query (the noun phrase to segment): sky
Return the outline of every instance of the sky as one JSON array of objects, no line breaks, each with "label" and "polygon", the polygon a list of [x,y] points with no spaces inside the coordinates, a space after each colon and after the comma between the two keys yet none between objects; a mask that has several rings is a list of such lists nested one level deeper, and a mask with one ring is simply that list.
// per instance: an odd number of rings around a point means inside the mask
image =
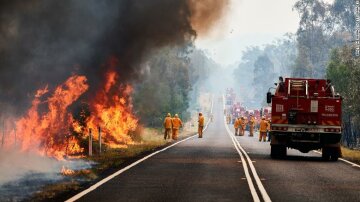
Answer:
[{"label": "sky", "polygon": [[[214,26],[211,32],[205,36],[199,36],[195,43],[198,48],[205,50],[210,57],[218,63],[224,66],[230,65],[240,61],[242,51],[244,50],[249,46],[260,46],[271,42],[289,32],[294,33],[296,32],[299,22],[299,14],[291,9],[297,0],[231,0],[225,16]],[[332,0],[327,0],[324,2],[332,2]]]}]

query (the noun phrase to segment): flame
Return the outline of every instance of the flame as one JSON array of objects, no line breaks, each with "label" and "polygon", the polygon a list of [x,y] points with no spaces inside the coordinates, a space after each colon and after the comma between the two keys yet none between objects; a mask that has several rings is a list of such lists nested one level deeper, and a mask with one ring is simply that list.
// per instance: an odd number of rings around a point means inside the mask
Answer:
[{"label": "flame", "polygon": [[65,167],[66,166],[62,166],[61,173],[63,175],[68,176],[76,174],[75,173],[75,171]]},{"label": "flame", "polygon": [[[20,118],[16,123],[16,131],[19,135],[20,151],[34,151],[40,154],[54,157],[58,159],[63,159],[67,152],[79,152],[79,147],[75,139],[69,139],[69,141],[63,141],[69,138],[69,121],[72,121],[72,116],[66,109],[83,94],[88,89],[88,85],[86,83],[86,78],[83,76],[77,76],[75,75],[71,77],[61,85],[57,87],[52,95],[44,101],[48,104],[47,112],[41,113],[39,108],[42,103],[41,98],[48,93],[48,87],[46,87],[37,91],[31,107],[24,117]],[[66,150],[68,147],[71,144],[70,148],[74,148],[74,150]]]},{"label": "flame", "polygon": [[73,75],[51,92],[47,86],[36,91],[31,107],[24,116],[18,119],[15,123],[15,128],[9,133],[14,137],[18,136],[16,143],[16,147],[25,152],[35,152],[44,156],[49,156],[61,160],[66,156],[71,156],[78,155],[84,152],[84,148],[79,145],[80,141],[88,137],[88,129],[92,128],[94,132],[94,139],[99,138],[95,133],[100,126],[103,142],[112,148],[126,147],[129,144],[133,144],[133,141],[129,135],[129,132],[135,130],[139,121],[132,113],[131,95],[133,90],[130,85],[120,85],[119,76],[114,69],[118,64],[117,59],[111,59],[109,65],[102,88],[95,93],[95,97],[89,103],[90,114],[84,113],[79,114],[84,121],[80,125],[80,120],[76,120],[69,111],[69,107],[78,100],[80,96],[88,90],[87,78],[84,76]]},{"label": "flame", "polygon": [[113,148],[125,147],[129,144],[133,144],[132,138],[127,134],[137,128],[138,120],[132,113],[131,95],[133,88],[129,85],[118,85],[119,76],[113,69],[118,64],[117,60],[112,59],[110,62],[110,70],[106,74],[104,88],[97,93],[94,101],[92,104],[92,110],[93,112],[88,121],[87,126],[94,129],[101,128],[102,136],[108,145]]}]

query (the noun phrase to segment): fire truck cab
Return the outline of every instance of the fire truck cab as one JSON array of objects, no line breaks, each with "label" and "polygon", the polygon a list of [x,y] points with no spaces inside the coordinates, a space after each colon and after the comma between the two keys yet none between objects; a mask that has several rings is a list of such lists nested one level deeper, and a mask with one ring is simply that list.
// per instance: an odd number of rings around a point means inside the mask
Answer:
[{"label": "fire truck cab", "polygon": [[286,156],[287,148],[292,148],[300,151],[306,153],[312,150],[322,149],[322,156],[324,160],[332,160],[336,161],[341,154],[340,145],[340,141],[342,132],[341,121],[341,103],[342,99],[335,91],[329,80],[321,79],[288,78],[278,84],[274,95],[269,91],[267,94],[267,103],[271,104],[271,125],[270,129],[271,141],[271,157],[276,158]]}]

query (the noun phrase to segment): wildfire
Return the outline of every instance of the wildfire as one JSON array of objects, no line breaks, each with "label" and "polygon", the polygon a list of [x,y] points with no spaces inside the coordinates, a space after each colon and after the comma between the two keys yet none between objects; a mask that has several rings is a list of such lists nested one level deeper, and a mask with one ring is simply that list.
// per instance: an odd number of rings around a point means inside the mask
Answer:
[{"label": "wildfire", "polygon": [[117,65],[118,61],[114,58],[109,62],[110,69],[106,75],[106,82],[103,89],[98,92],[94,101],[92,104],[92,110],[93,112],[88,121],[86,125],[90,128],[96,128],[101,127],[102,132],[105,140],[109,146],[115,148],[119,147],[123,147],[134,142],[132,140],[128,135],[128,132],[136,129],[138,121],[136,117],[131,113],[132,108],[130,96],[132,92],[132,87],[129,85],[122,86],[118,84],[118,76],[116,72],[112,69]]},{"label": "wildfire", "polygon": [[71,169],[67,168],[64,166],[62,166],[61,173],[63,175],[68,176],[76,174],[75,173],[75,171]]},{"label": "wildfire", "polygon": [[39,107],[42,103],[41,98],[49,92],[48,87],[38,90],[32,103],[32,105],[25,116],[19,119],[16,123],[16,132],[18,135],[20,145],[19,146],[22,151],[34,151],[39,153],[42,155],[52,156],[61,160],[66,155],[67,141],[65,141],[69,135],[68,124],[69,120],[72,120],[72,116],[66,109],[83,94],[88,88],[85,76],[70,76],[70,78],[55,89],[53,94],[48,97],[45,102],[47,103],[47,112],[41,114]]},{"label": "wildfire", "polygon": [[[38,90],[35,94],[30,108],[25,115],[15,122],[15,127],[11,132],[7,131],[11,137],[16,137],[15,141],[7,141],[7,144],[15,145],[22,151],[31,152],[35,152],[41,155],[53,157],[59,159],[64,159],[65,156],[80,154],[85,150],[80,143],[81,140],[87,138],[87,132],[90,127],[95,131],[99,126],[101,129],[101,135],[104,143],[113,148],[125,146],[134,143],[128,133],[137,127],[138,120],[132,113],[131,94],[133,88],[129,85],[119,85],[119,75],[114,71],[114,65],[118,65],[118,60],[110,60],[110,69],[105,76],[105,81],[102,88],[96,92],[94,99],[88,102],[90,113],[81,115],[85,120],[82,125],[69,111],[69,107],[75,102],[88,90],[87,78],[84,76],[73,75],[52,91],[47,86]],[[97,138],[96,134],[93,138]]]}]

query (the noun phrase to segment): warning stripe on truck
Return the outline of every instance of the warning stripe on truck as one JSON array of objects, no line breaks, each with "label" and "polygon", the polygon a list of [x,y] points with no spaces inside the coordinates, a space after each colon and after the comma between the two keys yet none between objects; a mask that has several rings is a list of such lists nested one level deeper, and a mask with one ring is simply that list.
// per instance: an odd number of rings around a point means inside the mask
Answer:
[{"label": "warning stripe on truck", "polygon": [[285,119],[286,120],[282,119],[273,119],[272,122],[272,124],[287,124],[287,120]]},{"label": "warning stripe on truck", "polygon": [[324,125],[337,126],[341,125],[340,121],[336,121],[326,120],[322,120],[321,125]]}]

